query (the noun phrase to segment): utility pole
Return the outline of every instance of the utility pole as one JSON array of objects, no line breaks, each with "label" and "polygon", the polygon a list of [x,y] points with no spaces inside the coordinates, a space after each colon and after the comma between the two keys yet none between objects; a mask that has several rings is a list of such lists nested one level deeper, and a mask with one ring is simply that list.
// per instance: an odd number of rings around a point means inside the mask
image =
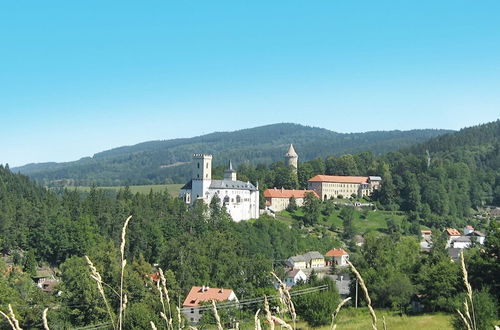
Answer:
[{"label": "utility pole", "polygon": [[358,306],[358,280],[356,277],[356,281],[355,296],[355,307],[357,310]]}]

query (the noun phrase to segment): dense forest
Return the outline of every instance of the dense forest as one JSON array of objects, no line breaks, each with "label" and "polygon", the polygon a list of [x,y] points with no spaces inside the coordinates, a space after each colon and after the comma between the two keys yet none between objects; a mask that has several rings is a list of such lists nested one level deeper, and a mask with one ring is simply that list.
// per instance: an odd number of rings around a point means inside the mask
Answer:
[{"label": "dense forest", "polygon": [[[387,220],[387,230],[364,232],[365,244],[357,247],[348,228],[353,209],[312,199],[299,211],[290,225],[265,216],[257,220],[235,223],[218,204],[197,204],[192,209],[168,193],[131,194],[127,187],[114,196],[96,188],[84,195],[73,190],[51,191],[22,175],[12,173],[7,166],[0,166],[0,247],[2,255],[10,257],[14,265],[8,266],[0,259],[0,310],[5,311],[8,303],[13,306],[25,328],[42,328],[40,316],[44,307],[52,307],[48,316],[55,328],[69,328],[106,323],[108,318],[83,256],[88,254],[110,287],[118,287],[120,267],[119,249],[121,229],[125,219],[132,214],[127,235],[126,256],[127,260],[125,290],[130,298],[125,323],[128,328],[145,328],[151,320],[159,324],[160,305],[149,276],[157,265],[165,270],[172,297],[172,305],[176,305],[193,285],[234,288],[239,299],[257,297],[274,292],[270,270],[280,271],[283,260],[295,254],[316,250],[323,253],[336,246],[350,250],[352,260],[364,276],[376,308],[391,308],[406,313],[412,297],[419,296],[428,311],[454,311],[460,304],[464,290],[458,263],[451,263],[444,247],[444,238],[439,235],[445,227],[472,224],[487,234],[486,246],[469,249],[466,254],[470,280],[477,293],[477,304],[490,320],[497,316],[500,292],[498,250],[500,235],[497,219],[479,216],[486,205],[500,205],[500,120],[434,139],[424,144],[381,155],[366,152],[350,155],[322,157],[300,163],[297,176],[280,162],[264,165],[240,165],[238,179],[259,182],[261,187],[304,187],[311,176],[321,173],[343,175],[382,175],[383,188],[373,196],[374,208],[404,215],[404,221],[399,224]],[[339,296],[333,292],[334,301],[325,305],[320,303],[328,300],[319,294],[297,299],[299,315],[313,324],[319,315],[328,315],[320,323],[328,323]],[[40,264],[57,267],[61,281],[58,288],[60,295],[48,294],[37,289],[31,280]],[[343,227],[338,234],[322,228],[323,235],[313,230],[321,217],[332,212],[334,207],[343,219]],[[422,226],[433,228],[435,242],[429,254],[420,252],[417,233]],[[115,308],[118,303],[111,289],[106,288]],[[257,306],[245,310],[251,319]],[[221,166],[214,168],[214,175],[223,170]],[[313,277],[309,286],[320,283]],[[367,209],[362,212],[380,212]]]},{"label": "dense forest", "polygon": [[282,159],[290,143],[294,144],[300,151],[301,160],[309,160],[319,157],[369,151],[377,155],[412,145],[449,132],[448,130],[377,131],[371,132],[346,134],[333,132],[325,129],[310,127],[294,124],[276,124],[231,132],[218,132],[192,138],[145,142],[132,146],[122,147],[98,153],[93,156],[66,163],[54,163],[32,164],[13,169],[13,171],[25,174],[47,186],[80,185],[91,185],[106,186],[175,183],[184,183],[189,179],[190,171],[189,163],[193,153],[209,153],[214,155],[214,165],[226,164],[230,158],[234,164],[250,164],[269,163]]}]

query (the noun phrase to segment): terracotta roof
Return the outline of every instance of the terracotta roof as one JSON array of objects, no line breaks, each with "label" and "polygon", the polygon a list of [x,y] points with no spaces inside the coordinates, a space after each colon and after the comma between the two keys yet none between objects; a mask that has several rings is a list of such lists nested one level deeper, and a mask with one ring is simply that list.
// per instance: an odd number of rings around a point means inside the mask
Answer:
[{"label": "terracotta roof", "polygon": [[327,257],[341,257],[343,255],[348,255],[348,253],[344,250],[340,248],[338,249],[335,248],[330,250],[324,255]]},{"label": "terracotta roof", "polygon": [[457,229],[451,228],[447,228],[449,229],[446,229],[447,234],[450,236],[461,236],[461,234]]},{"label": "terracotta roof", "polygon": [[266,189],[264,192],[264,197],[267,198],[292,198],[290,197],[299,198],[304,198],[307,193],[312,193],[315,197],[319,198],[319,197],[315,191],[311,190],[294,190],[278,189],[274,188],[276,189]]},{"label": "terracotta roof", "polygon": [[184,307],[194,307],[198,306],[202,302],[209,302],[213,300],[218,301],[223,301],[228,300],[233,290],[229,289],[219,288],[211,288],[205,287],[193,286],[186,298],[183,304]]},{"label": "terracotta roof", "polygon": [[421,233],[424,234],[428,235],[432,234],[432,231],[430,230],[421,230]]},{"label": "terracotta roof", "polygon": [[310,182],[322,182],[343,183],[353,183],[360,184],[367,183],[368,179],[368,177],[353,176],[339,176],[321,175],[317,175],[307,181]]}]

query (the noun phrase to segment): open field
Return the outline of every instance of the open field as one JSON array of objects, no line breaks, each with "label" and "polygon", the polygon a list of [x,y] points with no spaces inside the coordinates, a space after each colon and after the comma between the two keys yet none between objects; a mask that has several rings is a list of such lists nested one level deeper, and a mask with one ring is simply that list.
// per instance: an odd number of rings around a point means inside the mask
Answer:
[{"label": "open field", "polygon": [[[383,211],[378,210],[376,211],[368,210],[370,211],[364,211],[356,209],[354,212],[354,218],[353,222],[357,233],[364,233],[372,231],[385,231],[387,228],[387,218],[393,218],[396,224],[400,224],[404,217],[399,212]],[[341,210],[334,210],[329,216],[321,215],[318,224],[330,229],[338,229],[342,228],[342,220],[339,215]],[[285,211],[279,212],[276,217],[276,219],[285,223],[291,225],[303,216],[303,212],[300,209],[292,213]]]},{"label": "open field", "polygon": [[[170,194],[174,196],[177,196],[183,184],[164,184],[162,185],[145,185],[129,186],[130,191],[134,194],[139,193],[148,194],[151,190],[154,192],[163,192],[166,188]],[[78,191],[89,192],[91,188],[90,186],[69,186],[65,188],[70,190],[75,189]],[[125,188],[125,186],[109,186],[107,187],[95,187],[98,189],[117,191],[121,189]]]},{"label": "open field", "polygon": [[[408,330],[415,329],[438,330],[442,330],[453,329],[451,325],[452,314],[439,313],[425,314],[413,316],[400,316],[392,311],[382,310],[375,310],[378,321],[377,325],[379,329],[383,329],[382,318],[384,315],[388,330]],[[337,329],[344,330],[371,329],[371,318],[366,308],[360,308],[357,310],[353,308],[349,308],[340,310],[337,322]],[[305,322],[301,322],[297,324],[297,329],[312,329]],[[330,325],[317,328],[323,330],[330,329]]]}]

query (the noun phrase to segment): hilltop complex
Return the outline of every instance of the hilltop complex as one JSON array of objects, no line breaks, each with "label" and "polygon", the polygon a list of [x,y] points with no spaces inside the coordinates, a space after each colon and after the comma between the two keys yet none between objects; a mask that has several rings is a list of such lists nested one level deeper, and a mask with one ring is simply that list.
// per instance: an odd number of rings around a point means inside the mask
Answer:
[{"label": "hilltop complex", "polygon": [[213,180],[211,175],[212,169],[212,155],[200,154],[194,154],[192,161],[192,179],[180,189],[180,198],[191,205],[198,200],[209,204],[216,195],[234,221],[238,222],[242,220],[246,220],[259,217],[259,189],[249,182],[244,182],[237,180],[237,174],[230,162],[222,180]]},{"label": "hilltop complex", "polygon": [[[224,174],[224,178],[220,180],[212,179],[212,155],[204,154],[194,154],[192,160],[192,179],[181,188],[179,198],[188,204],[192,205],[197,201],[202,201],[209,205],[216,195],[225,208],[235,222],[259,217],[259,188],[251,183],[237,180],[237,175],[230,160]],[[266,211],[278,212],[287,208],[293,197],[298,207],[303,205],[306,196],[309,192],[315,197],[324,200],[332,198],[357,196],[361,197],[370,196],[374,190],[379,189],[382,179],[378,176],[370,176],[366,177],[356,176],[344,176],[316,175],[308,181],[309,190],[289,190],[281,188],[268,189],[264,191]],[[296,175],[298,168],[298,155],[291,143],[284,157],[287,165]]]}]

